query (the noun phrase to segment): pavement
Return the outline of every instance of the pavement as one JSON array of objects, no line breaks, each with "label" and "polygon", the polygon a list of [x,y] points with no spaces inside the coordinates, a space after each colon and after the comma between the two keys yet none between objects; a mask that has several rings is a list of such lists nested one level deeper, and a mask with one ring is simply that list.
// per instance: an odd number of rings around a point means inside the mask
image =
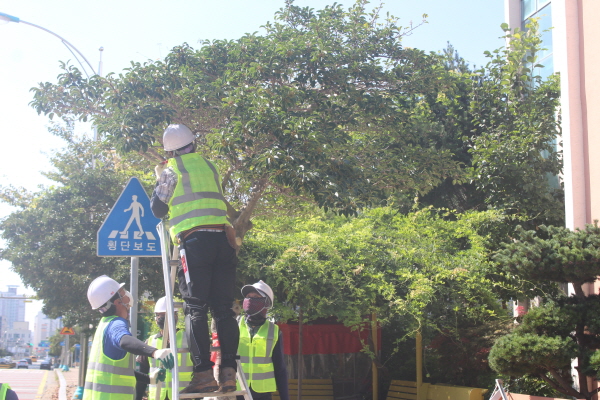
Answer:
[{"label": "pavement", "polygon": [[63,371],[59,368],[57,368],[52,371],[54,375],[54,379],[48,378],[47,385],[41,400],[71,400],[78,386],[79,374],[79,367],[72,367],[67,371]]}]

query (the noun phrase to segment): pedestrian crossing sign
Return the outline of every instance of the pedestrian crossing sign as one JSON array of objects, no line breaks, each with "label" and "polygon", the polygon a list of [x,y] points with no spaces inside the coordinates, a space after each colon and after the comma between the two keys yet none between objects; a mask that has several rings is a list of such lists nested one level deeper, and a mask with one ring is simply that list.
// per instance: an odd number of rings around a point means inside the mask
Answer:
[{"label": "pedestrian crossing sign", "polygon": [[61,331],[60,330],[60,334],[65,335],[75,335],[73,328],[69,327],[63,327]]},{"label": "pedestrian crossing sign", "polygon": [[97,233],[97,256],[106,256],[147,257],[161,257],[160,243],[156,229],[156,225],[161,221],[154,216],[150,208],[150,199],[138,179],[132,176]]}]

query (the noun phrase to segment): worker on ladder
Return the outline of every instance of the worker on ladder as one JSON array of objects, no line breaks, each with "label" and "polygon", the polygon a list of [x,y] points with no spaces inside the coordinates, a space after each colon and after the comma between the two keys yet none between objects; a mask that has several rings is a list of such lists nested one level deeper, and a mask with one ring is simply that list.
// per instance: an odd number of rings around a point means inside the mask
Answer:
[{"label": "worker on ladder", "polygon": [[[271,400],[273,392],[278,391],[281,400],[289,400],[289,393],[287,371],[284,359],[283,338],[278,326],[267,319],[267,311],[273,307],[274,295],[270,286],[261,280],[253,285],[246,285],[241,290],[244,297],[243,308],[245,315],[241,316],[239,320],[240,338],[238,350],[241,359],[241,363],[253,400]],[[243,396],[238,396],[238,400],[244,400]]]},{"label": "worker on ladder", "polygon": [[[163,339],[165,324],[165,319],[167,310],[166,303],[166,297],[161,297],[156,303],[154,308],[155,320],[159,328],[159,332],[149,337],[145,342],[150,345],[157,348],[170,347],[168,346],[163,346]],[[191,381],[192,373],[192,365],[187,354],[178,354],[177,359],[179,376],[178,374],[180,390],[187,387]],[[148,357],[138,355],[137,360],[140,365],[140,372],[148,373],[159,368],[155,360],[151,361]],[[161,400],[168,400],[173,398],[171,384],[172,378],[171,371],[167,371],[164,383],[159,398]],[[187,341],[183,330],[177,330],[176,339],[177,349],[188,348]],[[137,400],[141,400],[145,394],[146,384],[137,384]],[[148,399],[155,400],[157,385],[150,384]],[[175,323],[177,324],[179,314],[175,313]]]},{"label": "worker on ladder", "polygon": [[[165,369],[171,369],[174,364],[174,358],[170,349],[159,349],[152,347],[132,336],[129,330],[129,309],[133,301],[132,295],[123,288],[124,283],[120,284],[106,275],[102,275],[91,282],[87,292],[87,297],[93,309],[103,314],[94,336],[86,373],[83,400],[134,400],[135,394],[136,380],[140,380],[155,384],[160,380],[164,380],[165,374]],[[149,375],[143,374],[134,370],[134,358],[130,354],[141,355],[154,358],[160,361],[163,368],[158,369]]]},{"label": "worker on ladder", "polygon": [[[158,181],[151,198],[151,208],[155,217],[162,218],[168,215],[169,231],[173,243],[179,246],[182,267],[177,271],[177,275],[180,292],[185,302],[186,329],[193,365],[193,378],[189,385],[179,393],[231,392],[236,390],[236,355],[239,337],[239,332],[231,306],[234,299],[237,259],[235,233],[227,218],[228,204],[223,195],[220,177],[214,164],[195,152],[194,135],[186,125],[177,124],[168,126],[163,135],[163,145],[169,160],[158,165],[155,169]],[[218,383],[214,378],[212,370],[214,364],[210,359],[210,338],[208,332],[208,308],[216,322],[221,346],[222,364]]]}]

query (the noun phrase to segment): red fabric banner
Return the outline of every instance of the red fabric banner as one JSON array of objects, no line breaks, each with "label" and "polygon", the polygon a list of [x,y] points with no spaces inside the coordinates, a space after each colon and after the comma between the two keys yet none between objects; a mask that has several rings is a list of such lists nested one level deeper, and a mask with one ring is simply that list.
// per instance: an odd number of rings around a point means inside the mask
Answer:
[{"label": "red fabric banner", "polygon": [[[352,331],[350,327],[347,327],[341,324],[317,324],[313,325],[303,325],[303,355],[318,354],[355,353],[360,352],[363,347],[368,343],[369,329],[361,329]],[[283,335],[284,345],[284,354],[289,355],[297,355],[299,347],[299,337],[298,324],[278,324]],[[378,329],[378,350],[381,350],[381,329]]]}]

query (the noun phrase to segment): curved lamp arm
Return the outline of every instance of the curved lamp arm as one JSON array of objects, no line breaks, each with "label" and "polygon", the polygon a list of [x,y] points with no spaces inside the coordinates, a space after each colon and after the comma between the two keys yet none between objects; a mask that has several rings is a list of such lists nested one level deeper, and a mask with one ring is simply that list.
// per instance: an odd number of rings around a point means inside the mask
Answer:
[{"label": "curved lamp arm", "polygon": [[89,79],[89,76],[81,61],[79,59],[73,52],[74,51],[81,57],[92,71],[94,75],[98,75],[90,63],[85,57],[78,49],[65,39],[57,34],[49,30],[38,25],[21,20],[17,17],[1,12],[0,13],[0,19],[8,22],[23,23],[37,28],[47,32],[60,39],[65,45],[73,54],[77,60],[88,77]]}]

